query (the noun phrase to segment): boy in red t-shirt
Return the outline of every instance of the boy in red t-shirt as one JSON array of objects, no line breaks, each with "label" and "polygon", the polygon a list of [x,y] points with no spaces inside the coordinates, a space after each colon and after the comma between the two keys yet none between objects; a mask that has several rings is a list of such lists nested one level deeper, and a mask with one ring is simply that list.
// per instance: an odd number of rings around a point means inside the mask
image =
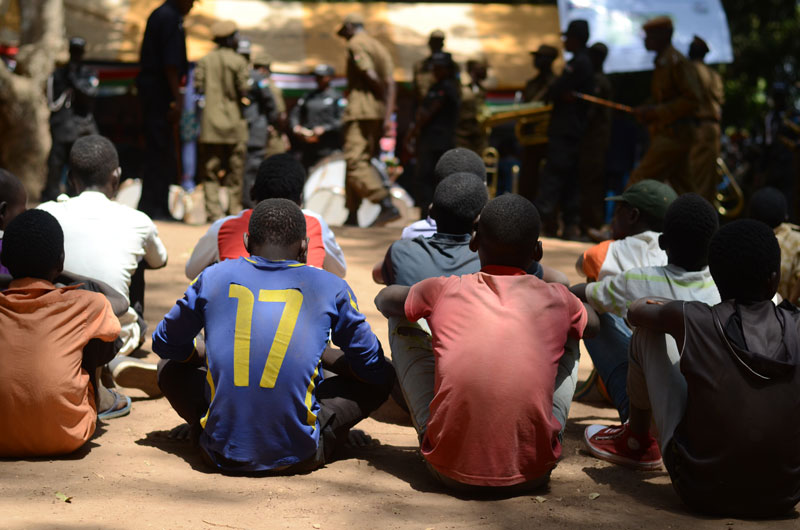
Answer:
[{"label": "boy in red t-shirt", "polygon": [[[411,287],[393,285],[382,290],[376,299],[377,308],[387,317],[403,317],[411,321],[426,318],[432,333],[431,342],[435,359],[435,379],[432,397],[426,410],[411,410],[421,441],[421,450],[433,474],[448,487],[475,493],[504,491],[514,493],[544,485],[561,454],[561,438],[575,385],[571,366],[560,366],[567,339],[581,339],[590,319],[593,332],[598,318],[561,284],[549,284],[524,272],[533,260],[541,260],[540,217],[532,203],[519,195],[506,194],[489,202],[481,213],[470,245],[479,255],[482,267],[479,273],[427,279]],[[402,359],[397,357],[398,375],[404,392],[419,392],[421,386],[407,379]],[[416,396],[408,396],[407,402],[419,408]]]}]

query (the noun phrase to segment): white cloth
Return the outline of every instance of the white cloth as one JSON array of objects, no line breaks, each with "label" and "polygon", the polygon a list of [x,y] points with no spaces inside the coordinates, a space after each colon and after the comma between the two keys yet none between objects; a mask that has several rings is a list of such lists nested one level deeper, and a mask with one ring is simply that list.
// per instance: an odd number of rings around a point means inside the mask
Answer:
[{"label": "white cloth", "polygon": [[418,237],[418,236],[429,237],[436,233],[437,228],[436,221],[429,216],[425,219],[419,220],[404,228],[401,235],[401,239],[412,239]]},{"label": "white cloth", "polygon": [[649,267],[659,267],[667,265],[668,259],[665,251],[660,248],[658,241],[660,233],[653,231],[647,231],[623,238],[612,242],[609,246],[607,253],[599,272],[597,280],[601,280],[608,276],[613,276],[634,268]]},{"label": "white cloth", "polygon": [[[129,292],[131,278],[142,259],[151,268],[161,268],[167,263],[167,250],[158,236],[157,229],[152,220],[144,213],[113,201],[100,192],[86,190],[77,197],[43,203],[38,208],[50,213],[57,219],[63,230],[65,255],[64,270],[104,282],[130,301]],[[139,345],[140,332],[135,311],[130,307],[128,313],[120,318],[123,344],[120,354],[130,353]]]},{"label": "white cloth", "polygon": [[639,298],[648,297],[659,297],[676,300],[698,301],[713,305],[720,302],[719,294],[707,266],[699,271],[687,271],[673,263],[662,267],[651,267],[635,268],[613,276],[608,276],[600,281],[587,284],[585,290],[586,299],[594,309],[601,313],[612,313],[623,318],[627,317],[628,307]]},{"label": "white cloth", "polygon": [[[187,278],[194,279],[207,267],[220,261],[219,245],[218,238],[220,229],[225,222],[240,216],[250,210],[244,210],[238,214],[225,217],[214,222],[198,242],[185,266],[185,274]],[[334,234],[324,219],[319,214],[303,208],[304,215],[314,218],[319,222],[326,254],[323,268],[328,271],[344,279],[347,267],[343,252],[336,240]]]}]

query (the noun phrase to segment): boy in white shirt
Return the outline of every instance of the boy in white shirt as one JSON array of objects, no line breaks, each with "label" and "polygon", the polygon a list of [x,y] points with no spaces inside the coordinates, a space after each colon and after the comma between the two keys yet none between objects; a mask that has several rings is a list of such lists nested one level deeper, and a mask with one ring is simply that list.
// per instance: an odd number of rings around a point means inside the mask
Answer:
[{"label": "boy in white shirt", "polygon": [[[622,319],[627,318],[627,310],[631,303],[642,297],[655,296],[673,300],[691,300],[713,304],[720,303],[719,293],[707,267],[708,248],[711,238],[718,228],[717,213],[708,201],[693,193],[687,193],[677,198],[669,207],[664,218],[664,232],[658,238],[660,247],[667,252],[668,262],[665,266],[635,268],[613,276],[606,276],[600,281],[572,286],[571,291],[583,301],[588,303],[600,314],[611,313]],[[623,422],[628,419],[629,401],[627,392],[628,346],[631,338],[628,334],[627,340],[604,348],[593,348],[592,359]]]}]

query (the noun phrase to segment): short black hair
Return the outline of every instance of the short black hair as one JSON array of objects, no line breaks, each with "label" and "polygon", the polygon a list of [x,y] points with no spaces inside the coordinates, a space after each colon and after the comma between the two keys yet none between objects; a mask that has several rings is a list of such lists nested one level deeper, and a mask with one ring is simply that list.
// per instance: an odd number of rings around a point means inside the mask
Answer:
[{"label": "short black hair", "polygon": [[520,195],[508,193],[495,198],[488,202],[481,212],[479,226],[481,233],[481,237],[486,238],[498,247],[509,249],[518,249],[529,248],[538,241],[541,227],[541,220],[539,212],[532,202]]},{"label": "short black hair", "polygon": [[24,212],[15,217],[6,228],[3,238],[2,252],[0,260],[14,278],[31,277],[50,280],[49,275],[55,268],[59,266],[64,254],[64,238],[63,231],[59,223],[53,215],[43,210],[33,209]]},{"label": "short black hair", "polygon": [[695,193],[685,193],[677,198],[669,207],[665,215],[663,236],[668,250],[669,262],[677,265],[687,270],[699,270],[706,266],[708,261],[708,247],[712,237],[719,227],[718,216],[714,208],[706,199]]},{"label": "short black hair", "polygon": [[86,186],[101,186],[107,183],[111,175],[119,166],[119,160],[117,150],[109,139],[100,135],[88,135],[77,139],[70,150],[69,157],[70,173]]},{"label": "short black hair", "polygon": [[779,190],[773,187],[764,187],[755,192],[750,200],[749,211],[750,218],[763,222],[772,228],[776,227],[787,220],[788,214],[787,200],[783,193]]},{"label": "short black hair", "polygon": [[447,177],[436,186],[433,198],[433,209],[437,225],[437,232],[452,234],[464,234],[471,233],[474,221],[488,201],[488,193],[485,183],[477,176],[470,173],[463,172],[453,174]]},{"label": "short black hair", "polygon": [[306,238],[306,224],[304,215],[298,205],[293,201],[283,198],[270,198],[259,202],[252,213],[249,223],[248,231],[251,244],[262,244],[266,243],[281,247],[288,247]]},{"label": "short black hair", "polygon": [[471,173],[479,177],[485,182],[487,178],[486,167],[481,157],[471,150],[460,147],[447,150],[439,159],[436,164],[434,171],[436,182],[440,182],[450,175],[457,173]]},{"label": "short black hair", "polygon": [[278,198],[287,199],[298,204],[301,203],[306,174],[302,165],[291,154],[283,153],[270,156],[259,165],[253,189],[253,198],[257,203],[266,199]]},{"label": "short black hair", "polygon": [[720,228],[711,240],[708,259],[710,271],[723,300],[732,298],[744,303],[766,300],[774,296],[774,292],[768,294],[767,298],[763,290],[773,273],[780,274],[781,253],[779,244],[772,230],[762,222],[750,219],[732,221]]},{"label": "short black hair", "polygon": [[12,204],[21,199],[24,200],[25,194],[25,189],[21,181],[12,173],[6,169],[0,168],[0,202],[5,202]]}]

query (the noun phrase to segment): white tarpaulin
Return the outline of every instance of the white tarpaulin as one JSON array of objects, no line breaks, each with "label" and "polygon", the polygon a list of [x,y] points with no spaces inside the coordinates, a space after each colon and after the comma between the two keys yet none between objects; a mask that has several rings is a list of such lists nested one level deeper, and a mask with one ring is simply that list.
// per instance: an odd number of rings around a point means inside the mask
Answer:
[{"label": "white tarpaulin", "polygon": [[572,19],[586,19],[590,27],[590,43],[603,42],[609,47],[609,53],[603,69],[608,73],[652,70],[654,54],[644,48],[642,25],[648,20],[657,16],[669,16],[674,26],[673,44],[680,52],[686,54],[690,43],[696,34],[707,42],[710,51],[704,62],[716,64],[733,62],[733,56],[727,19],[720,0],[558,0],[559,20],[563,31]]}]

